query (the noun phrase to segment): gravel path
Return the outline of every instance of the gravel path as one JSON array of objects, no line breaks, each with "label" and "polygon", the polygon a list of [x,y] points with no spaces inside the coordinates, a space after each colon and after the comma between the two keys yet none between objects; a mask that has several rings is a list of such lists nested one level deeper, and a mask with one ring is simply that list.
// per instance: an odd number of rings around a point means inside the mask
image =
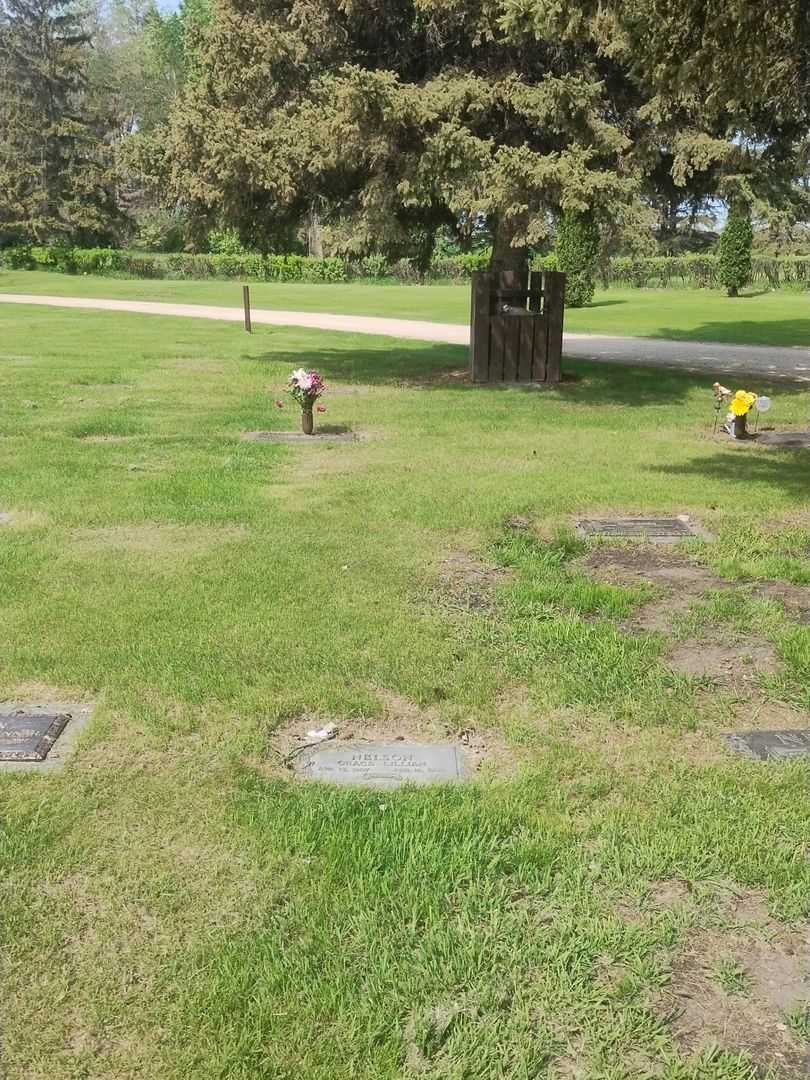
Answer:
[{"label": "gravel path", "polygon": [[[762,376],[810,383],[810,348],[749,346],[696,342],[677,342],[672,340],[566,333],[564,345],[565,355],[637,366],[672,368],[694,372]],[[302,327],[331,331],[359,333],[467,346],[470,329],[465,325],[388,318],[262,309],[252,309],[253,324]],[[242,322],[243,314],[241,308],[188,304],[16,294],[0,294],[0,303],[53,306],[76,309],[118,311]]]}]

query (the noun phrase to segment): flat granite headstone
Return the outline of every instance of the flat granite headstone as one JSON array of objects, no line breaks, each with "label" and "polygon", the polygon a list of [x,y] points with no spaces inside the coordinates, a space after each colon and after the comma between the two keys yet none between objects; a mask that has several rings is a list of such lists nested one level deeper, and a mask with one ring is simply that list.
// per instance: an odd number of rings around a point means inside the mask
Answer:
[{"label": "flat granite headstone", "polygon": [[728,745],[737,752],[759,760],[780,759],[789,759],[799,757],[810,757],[810,730],[794,730],[756,731],[730,734],[725,736]]},{"label": "flat granite headstone", "polygon": [[379,788],[394,788],[406,783],[425,784],[457,781],[464,776],[464,763],[461,751],[455,746],[447,744],[432,745],[397,742],[393,743],[347,743],[342,745],[328,744],[300,756],[296,769],[305,779],[322,781],[343,785],[355,785]]},{"label": "flat granite headstone", "polygon": [[0,713],[0,762],[43,762],[71,717],[70,713],[39,713],[20,711]]},{"label": "flat granite headstone", "polygon": [[601,536],[609,538],[642,539],[656,543],[674,543],[684,539],[695,538],[710,539],[711,535],[684,515],[672,518],[634,517],[603,519],[579,519],[576,524],[578,533],[584,536]]},{"label": "flat granite headstone", "polygon": [[761,432],[755,435],[755,441],[759,444],[789,449],[802,448],[810,448],[810,431],[791,431],[789,432]]}]

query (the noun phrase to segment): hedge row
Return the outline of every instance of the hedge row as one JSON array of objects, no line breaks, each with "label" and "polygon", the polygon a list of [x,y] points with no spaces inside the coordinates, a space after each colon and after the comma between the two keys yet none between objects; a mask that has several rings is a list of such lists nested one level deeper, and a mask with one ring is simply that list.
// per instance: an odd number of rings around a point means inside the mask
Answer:
[{"label": "hedge row", "polygon": [[[133,277],[137,278],[202,279],[232,278],[282,282],[343,282],[355,279],[395,280],[414,283],[423,279],[410,259],[391,263],[378,254],[352,261],[334,257],[319,259],[296,255],[224,254],[138,254],[117,249],[26,246],[0,249],[0,265],[10,269],[46,269],[69,273]],[[712,254],[689,254],[681,256],[633,258],[616,256],[601,271],[603,283],[638,287],[679,285],[721,288],[718,258]],[[753,257],[752,283],[775,288],[782,286],[810,288],[810,256]],[[441,257],[433,261],[428,277],[437,280],[466,280],[474,270],[487,268],[489,251],[475,253]],[[536,268],[554,269],[554,255],[535,260]]]},{"label": "hedge row", "polygon": [[[117,249],[25,246],[0,249],[0,265],[10,269],[47,269],[66,273],[196,280],[226,278],[283,282],[343,282],[358,278],[375,279],[392,278],[403,281],[419,281],[422,277],[411,261],[405,259],[392,263],[377,255],[351,261],[335,257],[318,259],[297,255],[264,255],[253,253],[229,254],[139,254]],[[452,280],[468,278],[473,270],[485,268],[489,260],[489,252],[436,259],[429,276]]]},{"label": "hedge row", "polygon": [[[680,256],[632,258],[628,257],[614,257],[603,271],[602,276],[605,284],[626,285],[640,287],[659,286],[666,287],[678,284],[685,286],[722,288],[718,255],[693,253]],[[753,257],[751,271],[751,283],[765,285],[772,288],[795,285],[810,287],[810,256],[791,256],[787,257]]]}]

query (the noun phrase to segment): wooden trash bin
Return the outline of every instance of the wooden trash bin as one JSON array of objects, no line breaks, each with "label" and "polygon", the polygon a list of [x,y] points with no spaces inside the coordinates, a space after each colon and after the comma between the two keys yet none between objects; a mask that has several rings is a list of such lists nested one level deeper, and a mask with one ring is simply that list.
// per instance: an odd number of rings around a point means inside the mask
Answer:
[{"label": "wooden trash bin", "polygon": [[503,271],[499,273],[475,272],[472,276],[472,301],[470,347],[470,369],[472,382],[523,383],[560,382],[562,350],[565,286],[566,274],[557,272],[533,272],[523,275],[515,271]]}]

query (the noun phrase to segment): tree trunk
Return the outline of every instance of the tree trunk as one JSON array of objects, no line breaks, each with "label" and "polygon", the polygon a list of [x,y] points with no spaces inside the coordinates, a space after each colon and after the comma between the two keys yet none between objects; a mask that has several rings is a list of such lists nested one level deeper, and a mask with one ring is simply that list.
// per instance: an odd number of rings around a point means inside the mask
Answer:
[{"label": "tree trunk", "polygon": [[728,286],[727,293],[728,297],[738,297],[738,290],[737,286]]},{"label": "tree trunk", "polygon": [[309,211],[307,225],[307,251],[309,256],[320,259],[324,257],[321,226],[319,216],[314,204],[312,204]]},{"label": "tree trunk", "polygon": [[524,246],[516,247],[512,245],[513,232],[498,221],[493,230],[493,246],[490,266],[490,270],[497,273],[508,270],[516,271],[525,277],[528,273],[529,265],[528,249]]}]

